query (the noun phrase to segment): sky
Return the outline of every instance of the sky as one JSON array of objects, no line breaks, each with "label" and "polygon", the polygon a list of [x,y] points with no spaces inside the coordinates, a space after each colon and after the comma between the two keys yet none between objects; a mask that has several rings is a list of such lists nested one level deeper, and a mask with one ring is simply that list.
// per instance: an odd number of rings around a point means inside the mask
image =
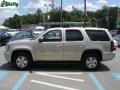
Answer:
[{"label": "sky", "polygon": [[[5,20],[6,19],[10,17],[14,16],[14,14],[23,15],[30,13],[32,13],[36,12],[37,9],[41,9],[44,13],[45,12],[47,11],[47,6],[45,6],[45,4],[48,5],[48,12],[51,8],[49,5],[51,4],[51,0],[19,0],[19,8],[14,8],[0,9],[0,24],[2,24]],[[106,5],[107,6],[112,6],[110,7],[119,6],[120,8],[120,0],[87,0],[87,10],[90,11],[95,11],[102,8],[102,6]],[[72,6],[81,10],[83,10],[84,6],[84,0],[63,0],[63,9],[67,11],[71,11],[72,10]],[[61,0],[54,0],[55,2],[55,7],[60,7]]]}]

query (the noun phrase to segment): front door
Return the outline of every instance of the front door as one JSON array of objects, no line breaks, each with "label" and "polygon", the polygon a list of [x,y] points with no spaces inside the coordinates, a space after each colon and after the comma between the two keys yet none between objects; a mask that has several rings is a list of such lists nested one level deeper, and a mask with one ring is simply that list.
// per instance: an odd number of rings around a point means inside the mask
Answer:
[{"label": "front door", "polygon": [[62,35],[62,31],[60,30],[53,30],[49,31],[43,35],[43,40],[40,44],[39,42],[38,44],[37,48],[38,46],[38,51],[37,56],[38,60],[46,60],[50,61],[48,60],[52,61],[56,61],[63,60],[63,48]]}]

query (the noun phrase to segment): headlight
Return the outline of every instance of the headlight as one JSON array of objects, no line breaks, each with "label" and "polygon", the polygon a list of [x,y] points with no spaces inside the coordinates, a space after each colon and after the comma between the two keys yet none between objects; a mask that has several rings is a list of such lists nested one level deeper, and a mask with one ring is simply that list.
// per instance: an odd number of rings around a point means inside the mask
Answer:
[{"label": "headlight", "polygon": [[11,46],[6,45],[6,51],[9,51],[10,47]]}]

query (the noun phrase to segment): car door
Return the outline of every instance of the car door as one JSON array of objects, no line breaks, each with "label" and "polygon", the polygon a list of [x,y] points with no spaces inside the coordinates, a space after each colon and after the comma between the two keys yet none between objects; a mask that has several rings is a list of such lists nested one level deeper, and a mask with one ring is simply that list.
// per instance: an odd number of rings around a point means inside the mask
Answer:
[{"label": "car door", "polygon": [[62,31],[60,30],[53,30],[49,31],[42,36],[43,40],[42,42],[38,43],[37,49],[38,53],[37,54],[37,58],[40,60],[45,60],[56,61],[63,60],[63,48],[62,35]]},{"label": "car door", "polygon": [[84,47],[85,45],[83,36],[80,30],[74,29],[69,29],[65,30],[65,36],[66,38],[64,44],[64,60],[67,61],[79,61],[80,59],[80,55],[81,57],[82,52],[84,49]]}]

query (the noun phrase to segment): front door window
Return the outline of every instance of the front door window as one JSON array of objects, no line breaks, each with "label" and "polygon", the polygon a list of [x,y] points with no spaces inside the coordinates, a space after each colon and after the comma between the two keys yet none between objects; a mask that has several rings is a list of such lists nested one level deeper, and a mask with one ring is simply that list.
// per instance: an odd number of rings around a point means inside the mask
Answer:
[{"label": "front door window", "polygon": [[61,41],[62,39],[62,37],[61,30],[55,30],[51,31],[47,33],[43,36],[44,41],[48,41],[46,42],[53,41]]}]

